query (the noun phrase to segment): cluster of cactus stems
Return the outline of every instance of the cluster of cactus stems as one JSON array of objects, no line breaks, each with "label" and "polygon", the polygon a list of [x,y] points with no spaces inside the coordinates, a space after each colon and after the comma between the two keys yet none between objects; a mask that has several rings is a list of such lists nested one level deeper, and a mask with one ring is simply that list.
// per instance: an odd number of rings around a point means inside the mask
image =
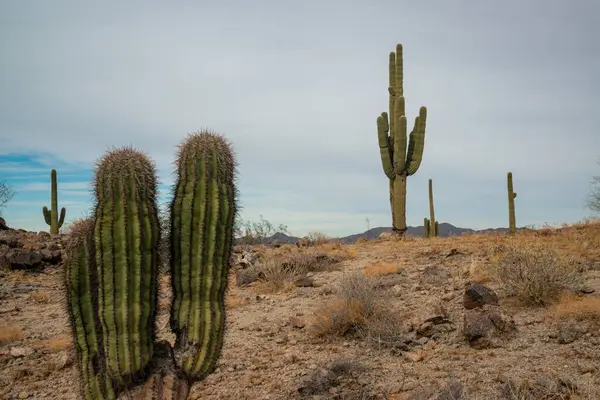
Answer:
[{"label": "cluster of cactus stems", "polygon": [[45,205],[42,210],[45,221],[50,227],[50,234],[58,234],[60,229],[63,225],[66,213],[66,209],[63,207],[60,212],[60,218],[58,212],[58,206],[57,183],[57,175],[56,170],[52,169],[51,174],[51,209],[48,209]]},{"label": "cluster of cactus stems", "polygon": [[405,111],[405,99],[403,95],[403,64],[402,45],[398,44],[395,52],[391,52],[389,56],[389,120],[387,112],[383,112],[377,119],[378,141],[383,169],[389,180],[390,201],[394,231],[400,234],[404,234],[407,228],[406,223],[406,179],[417,172],[421,163],[424,147],[427,111],[426,107],[420,107],[419,116],[415,118],[414,126],[407,139],[407,119]]},{"label": "cluster of cactus stems", "polygon": [[93,216],[74,222],[72,230],[72,241],[68,248],[66,281],[68,310],[77,350],[83,398],[87,400],[108,400],[125,398],[182,400],[187,398],[192,384],[204,378],[214,370],[223,342],[225,326],[225,296],[233,237],[233,225],[236,214],[235,161],[231,145],[220,135],[205,131],[189,135],[180,146],[177,161],[177,177],[170,210],[171,226],[169,261],[173,294],[170,321],[176,339],[173,347],[167,341],[157,341],[156,327],[160,230],[157,201],[157,181],[154,163],[143,153],[131,148],[114,149],[101,158],[96,168],[94,185],[96,201]]},{"label": "cluster of cactus stems", "polygon": [[516,226],[515,205],[514,200],[517,196],[517,192],[514,192],[513,187],[512,172],[508,172],[507,177],[508,200],[509,216],[509,231],[512,235],[516,233]]},{"label": "cluster of cactus stems", "polygon": [[432,225],[430,219],[425,217],[424,220],[424,237],[427,238],[435,237],[439,236],[439,226],[438,221],[435,221],[434,225],[433,223]]}]

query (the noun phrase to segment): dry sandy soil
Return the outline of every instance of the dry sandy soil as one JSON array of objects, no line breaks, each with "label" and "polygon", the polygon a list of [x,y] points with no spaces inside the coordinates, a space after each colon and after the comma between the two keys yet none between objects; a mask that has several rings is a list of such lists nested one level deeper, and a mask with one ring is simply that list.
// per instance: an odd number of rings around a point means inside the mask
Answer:
[{"label": "dry sandy soil", "polygon": [[[301,250],[289,247],[256,250],[276,268],[278,258],[324,254],[342,261],[300,276],[298,271],[263,276],[263,280],[237,287],[233,270],[228,299],[228,329],[217,371],[193,387],[190,399],[600,399],[600,223],[587,223],[567,227],[520,233],[515,238],[500,234],[428,239],[381,239],[349,245],[328,243]],[[78,399],[78,376],[75,353],[64,308],[61,266],[36,273],[3,269],[0,273],[0,399]],[[516,248],[526,251],[537,244],[569,258],[584,283],[545,305],[529,305],[519,296],[505,296],[506,283],[494,273],[493,265]],[[468,281],[481,283],[498,292],[502,314],[516,326],[511,334],[477,346],[465,339],[463,330],[465,285]],[[160,300],[161,310],[157,323],[161,336],[169,339],[168,326],[169,292],[164,288]],[[550,264],[548,274],[540,273],[541,279],[557,280]],[[161,286],[168,289],[168,277],[162,277]]]}]

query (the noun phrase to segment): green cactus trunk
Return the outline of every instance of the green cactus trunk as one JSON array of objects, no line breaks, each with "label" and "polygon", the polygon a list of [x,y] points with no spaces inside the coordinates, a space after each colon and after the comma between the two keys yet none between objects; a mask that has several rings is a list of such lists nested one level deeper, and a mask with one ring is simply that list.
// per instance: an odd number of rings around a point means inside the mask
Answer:
[{"label": "green cactus trunk", "polygon": [[421,163],[424,147],[427,111],[425,107],[420,108],[419,116],[415,120],[414,128],[407,139],[407,119],[405,113],[405,100],[403,96],[403,66],[402,45],[398,44],[395,52],[390,53],[389,60],[389,121],[387,112],[382,113],[377,120],[378,139],[383,169],[390,182],[390,200],[393,224],[393,230],[400,234],[404,234],[407,228],[406,223],[406,178],[416,173]]},{"label": "green cactus trunk", "polygon": [[236,193],[234,183],[235,160],[229,144],[222,136],[208,132],[201,132],[189,136],[181,146],[177,161],[178,173],[171,209],[171,265],[173,296],[171,315],[171,328],[176,335],[175,358],[185,375],[194,380],[202,379],[213,371],[222,347],[225,325],[225,296],[228,280],[229,263],[233,242],[233,225],[236,212]]},{"label": "green cactus trunk", "polygon": [[513,184],[512,173],[508,171],[507,178],[508,197],[509,213],[509,230],[510,234],[516,234],[516,226],[515,205],[514,200],[517,196],[517,193],[513,189]]},{"label": "green cactus trunk", "polygon": [[439,226],[438,221],[435,221],[434,228],[434,236],[437,237],[439,236]]},{"label": "green cactus trunk", "polygon": [[153,163],[142,153],[129,148],[109,152],[99,163],[96,174],[95,189],[96,198],[95,219],[95,236],[96,256],[99,280],[99,304],[107,371],[117,387],[127,386],[144,378],[153,354],[155,334],[154,321],[156,312],[158,251],[160,232],[156,200],[157,182]]},{"label": "green cactus trunk", "polygon": [[57,185],[57,174],[55,169],[52,169],[51,174],[51,207],[50,211],[45,205],[43,208],[43,214],[46,222],[50,227],[50,233],[54,235],[59,233],[59,230],[63,225],[66,213],[66,209],[62,207],[59,218],[58,213]]},{"label": "green cactus trunk", "polygon": [[430,238],[431,234],[431,227],[429,219],[425,217],[424,220],[424,237],[426,238]]},{"label": "green cactus trunk", "polygon": [[437,237],[438,235],[436,228],[437,221],[435,219],[434,209],[433,192],[432,179],[429,179],[429,197],[430,219],[430,231],[432,232],[432,236]]},{"label": "green cactus trunk", "polygon": [[110,381],[105,373],[104,356],[104,349],[102,345],[102,330],[98,313],[98,279],[95,260],[95,246],[93,236],[94,223],[92,218],[75,221],[71,227],[72,241],[67,249],[66,278],[68,312],[71,324],[81,372],[81,396],[87,400],[115,399]]}]

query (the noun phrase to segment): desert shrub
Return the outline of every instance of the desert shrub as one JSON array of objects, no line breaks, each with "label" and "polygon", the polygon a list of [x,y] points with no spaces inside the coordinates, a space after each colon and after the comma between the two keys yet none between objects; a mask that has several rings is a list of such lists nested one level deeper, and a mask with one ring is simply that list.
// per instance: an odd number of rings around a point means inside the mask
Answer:
[{"label": "desert shrub", "polygon": [[263,283],[268,283],[272,286],[273,290],[279,289],[287,284],[291,284],[301,277],[305,276],[307,273],[321,271],[333,266],[341,261],[341,258],[336,256],[317,251],[298,251],[300,252],[282,253],[275,253],[265,256],[260,262],[245,270],[238,271],[238,274],[246,276],[242,281],[253,281],[257,280]]},{"label": "desert shrub", "polygon": [[574,263],[558,253],[548,244],[527,241],[522,243],[514,242],[507,244],[505,251],[492,265],[490,270],[492,278],[499,284],[504,295],[517,298],[525,304],[532,305],[544,306],[557,300],[564,291],[574,289],[582,283],[582,276]]},{"label": "desert shrub", "polygon": [[326,235],[320,232],[309,232],[307,236],[309,243],[314,246],[317,245],[321,245],[329,242],[330,238]]},{"label": "desert shrub", "polygon": [[351,333],[360,333],[365,331],[373,321],[380,320],[383,312],[383,305],[381,296],[374,287],[371,279],[366,277],[361,273],[355,273],[344,278],[338,286],[335,299],[316,310],[312,329],[317,336],[344,336]]}]

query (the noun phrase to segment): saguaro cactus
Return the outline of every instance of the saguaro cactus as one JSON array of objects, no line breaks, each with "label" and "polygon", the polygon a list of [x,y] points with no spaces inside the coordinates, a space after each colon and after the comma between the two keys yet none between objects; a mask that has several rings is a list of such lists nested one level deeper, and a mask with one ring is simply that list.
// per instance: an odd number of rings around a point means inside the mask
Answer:
[{"label": "saguaro cactus", "polygon": [[516,224],[515,207],[514,200],[517,196],[517,193],[513,191],[513,187],[512,172],[508,172],[507,177],[508,198],[509,214],[509,231],[512,235],[516,233]]},{"label": "saguaro cactus", "polygon": [[403,95],[403,66],[402,45],[398,43],[395,53],[391,52],[389,56],[389,121],[387,112],[382,113],[377,120],[378,140],[383,169],[389,180],[390,200],[394,231],[400,234],[404,234],[407,228],[406,223],[406,178],[416,173],[421,163],[423,155],[427,112],[426,107],[420,107],[419,117],[416,117],[414,126],[407,141],[407,119],[405,113],[405,99]]},{"label": "saguaro cactus", "polygon": [[66,209],[63,207],[60,212],[60,218],[58,215],[57,185],[57,174],[55,169],[52,169],[51,174],[51,207],[50,211],[45,205],[43,208],[43,214],[46,222],[50,227],[50,234],[58,234],[59,230],[63,225],[66,213]]},{"label": "saguaro cactus", "polygon": [[93,217],[74,223],[73,243],[68,247],[67,270],[67,303],[78,355],[83,397],[87,400],[109,400],[125,398],[185,400],[193,382],[202,379],[213,371],[223,343],[225,315],[224,302],[233,238],[233,224],[236,212],[235,161],[230,145],[222,136],[208,132],[191,134],[181,146],[177,162],[178,174],[171,206],[170,267],[173,296],[170,322],[177,339],[173,347],[164,341],[156,342],[157,281],[158,251],[161,233],[156,202],[157,184],[154,164],[142,153],[130,148],[111,151],[99,161],[95,179],[96,206]]},{"label": "saguaro cactus", "polygon": [[430,238],[431,236],[431,226],[430,221],[429,219],[425,217],[424,220],[424,237],[426,238]]}]

